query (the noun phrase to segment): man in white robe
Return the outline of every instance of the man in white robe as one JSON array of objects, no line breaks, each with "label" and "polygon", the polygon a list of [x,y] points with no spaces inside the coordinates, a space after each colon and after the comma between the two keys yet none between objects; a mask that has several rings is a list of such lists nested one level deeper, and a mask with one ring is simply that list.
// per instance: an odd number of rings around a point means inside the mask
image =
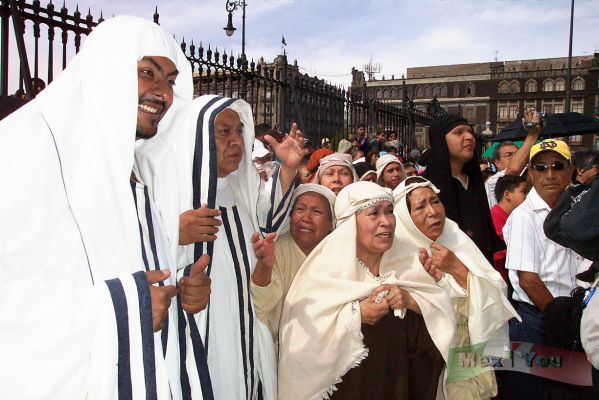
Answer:
[{"label": "man in white robe", "polygon": [[[172,321],[169,311],[175,308],[170,299],[176,292],[173,272],[156,270],[143,262],[149,253],[143,250],[144,228],[152,227],[155,215],[136,212],[130,184],[135,138],[150,138],[155,134],[159,122],[173,103],[192,96],[190,65],[174,40],[155,23],[131,17],[118,17],[104,22],[94,30],[79,53],[53,83],[35,99],[0,123],[0,221],[0,269],[4,277],[1,285],[3,300],[0,307],[0,352],[2,356],[0,398],[71,399],[143,398],[154,399],[180,398],[176,329],[166,339],[167,349],[163,349],[161,329],[164,321]],[[168,262],[154,264],[169,268]]]},{"label": "man in white robe", "polygon": [[[215,399],[274,399],[276,395],[276,363],[272,338],[266,326],[256,318],[249,288],[250,280],[256,261],[252,251],[251,236],[255,232],[262,234],[279,231],[283,228],[291,198],[295,170],[304,156],[304,150],[299,140],[297,128],[293,127],[287,139],[281,143],[267,137],[282,164],[269,182],[262,182],[251,158],[254,135],[251,108],[245,101],[212,96],[204,96],[194,100],[189,108],[177,121],[180,126],[172,130],[181,133],[171,150],[165,154],[163,165],[153,179],[153,195],[170,230],[169,241],[177,238],[183,246],[172,250],[178,254],[178,266],[184,269],[184,281],[191,282],[195,267],[187,268],[203,254],[211,255],[211,262],[207,270],[211,279],[211,293],[209,307],[187,320],[191,337],[199,334],[204,345]],[[174,215],[172,211],[175,203],[180,211]]]}]

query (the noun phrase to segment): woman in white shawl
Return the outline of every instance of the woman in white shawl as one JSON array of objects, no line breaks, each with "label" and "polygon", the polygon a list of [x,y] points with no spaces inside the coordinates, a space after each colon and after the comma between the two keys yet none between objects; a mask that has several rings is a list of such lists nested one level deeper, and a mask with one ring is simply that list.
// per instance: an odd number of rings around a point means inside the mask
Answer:
[{"label": "woman in white shawl", "polygon": [[481,368],[479,364],[473,368],[460,367],[458,360],[458,352],[466,352],[489,356],[504,356],[506,348],[509,344],[507,326],[507,321],[513,317],[520,318],[505,296],[506,286],[499,273],[495,271],[471,239],[452,221],[446,218],[443,206],[437,195],[438,191],[434,185],[422,177],[409,177],[394,190],[395,210],[402,233],[398,238],[403,249],[401,263],[416,263],[417,257],[425,269],[450,296],[455,309],[457,324],[457,341],[458,351],[452,353],[448,362],[447,393],[449,399],[486,399],[497,395],[497,387],[493,371],[489,368]]},{"label": "woman in white shawl", "polygon": [[357,182],[346,187],[338,195],[335,206],[337,226],[310,254],[298,272],[285,300],[280,326],[279,381],[279,399],[320,399],[332,397],[343,399],[434,399],[437,392],[437,383],[446,357],[453,342],[453,321],[450,316],[452,312],[447,296],[421,267],[415,268],[408,266],[402,270],[397,268],[394,240],[395,224],[391,191],[371,182]]}]

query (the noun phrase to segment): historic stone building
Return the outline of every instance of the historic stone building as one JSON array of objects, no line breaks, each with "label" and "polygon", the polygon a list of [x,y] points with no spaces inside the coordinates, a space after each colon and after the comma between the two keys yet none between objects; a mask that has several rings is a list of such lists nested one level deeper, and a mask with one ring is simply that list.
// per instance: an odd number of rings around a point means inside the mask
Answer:
[{"label": "historic stone building", "polygon": [[[434,97],[446,111],[461,113],[473,124],[477,133],[481,133],[486,129],[485,124],[489,122],[492,131],[497,132],[516,118],[519,112],[527,106],[534,106],[539,110],[549,113],[565,112],[567,58],[542,59],[464,64],[408,68],[407,77],[386,79],[365,80],[360,70],[353,73],[352,91],[356,93],[365,92],[368,97],[391,103],[399,103],[411,100],[417,108],[429,108]],[[571,110],[596,117],[599,113],[599,52],[592,56],[582,56],[572,57],[572,71]],[[574,136],[568,139],[573,146],[599,147],[599,135],[585,135],[584,137]],[[420,131],[419,145],[426,145],[426,128]]]}]

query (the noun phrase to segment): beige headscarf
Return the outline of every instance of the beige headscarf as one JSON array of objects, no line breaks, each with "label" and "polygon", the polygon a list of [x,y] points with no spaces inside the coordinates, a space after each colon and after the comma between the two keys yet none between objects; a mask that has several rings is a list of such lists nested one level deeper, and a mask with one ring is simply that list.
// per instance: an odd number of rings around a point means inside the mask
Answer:
[{"label": "beige headscarf", "polygon": [[[319,194],[323,196],[329,203],[332,220],[333,228],[336,222],[335,217],[335,209],[334,209],[336,198],[335,193],[329,189],[324,186],[317,184],[308,183],[306,184],[301,184],[294,190],[290,204],[293,208],[297,199],[303,194],[310,192],[314,192]],[[291,207],[290,212],[291,214]]]},{"label": "beige headscarf", "polygon": [[341,166],[346,167],[350,170],[353,175],[353,182],[359,181],[359,177],[357,175],[354,167],[352,163],[352,159],[351,155],[347,154],[338,153],[334,153],[320,159],[319,163],[319,167],[316,175],[314,179],[314,183],[320,184],[320,179],[327,168],[334,166]]},{"label": "beige headscarf", "polygon": [[[369,296],[379,284],[367,280],[365,270],[356,266],[356,212],[378,201],[392,201],[391,191],[371,182],[356,182],[345,187],[337,196],[335,206],[338,227],[312,251],[298,272],[286,297],[280,325],[279,382],[279,399],[315,399],[328,398],[341,378],[349,369],[357,366],[368,354],[362,339],[360,310],[353,303]],[[395,245],[382,256],[380,271],[384,283],[396,284],[410,292],[421,309],[432,338],[446,360],[450,348],[454,343],[455,325],[451,304],[446,294],[422,268],[395,262],[397,249]]]},{"label": "beige headscarf", "polygon": [[403,165],[399,159],[394,155],[390,154],[386,154],[378,158],[376,164],[377,181],[380,183],[382,180],[383,173],[385,169],[388,165],[392,163],[396,163],[400,165],[403,175],[405,176]]},{"label": "beige headscarf", "polygon": [[[465,233],[461,231],[456,223],[446,218],[443,232],[436,242],[451,250],[464,264],[470,272],[468,292],[469,304],[468,326],[471,344],[487,343],[484,354],[501,356],[505,355],[503,347],[509,344],[506,322],[513,317],[520,318],[506,297],[506,285],[500,275],[489,263],[474,243]],[[409,193],[417,188],[428,187],[436,193],[440,192],[432,183],[423,178],[419,177],[417,182],[406,185],[411,179],[402,182],[393,192],[395,200],[395,213],[398,218],[397,230],[401,230],[401,234],[396,236],[398,247],[402,250],[397,253],[399,257],[396,261],[400,263],[419,264],[418,256],[420,248],[429,249],[433,241],[427,238],[416,226],[413,222],[407,207],[406,198]],[[451,275],[447,274],[438,282],[454,297],[464,297],[459,294],[465,294],[463,290]]]}]

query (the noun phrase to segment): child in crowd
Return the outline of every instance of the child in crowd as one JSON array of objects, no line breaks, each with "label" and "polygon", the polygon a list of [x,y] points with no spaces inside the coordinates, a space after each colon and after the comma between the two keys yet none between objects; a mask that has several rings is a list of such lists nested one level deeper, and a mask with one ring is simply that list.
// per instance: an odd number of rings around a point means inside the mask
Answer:
[{"label": "child in crowd", "polygon": [[[495,187],[495,195],[499,203],[494,206],[490,210],[495,230],[500,239],[504,240],[502,231],[510,213],[525,200],[527,192],[527,185],[526,178],[518,175],[506,175],[499,178]],[[494,268],[498,271],[509,286],[508,272],[505,268],[506,252],[505,248],[494,253]]]}]

